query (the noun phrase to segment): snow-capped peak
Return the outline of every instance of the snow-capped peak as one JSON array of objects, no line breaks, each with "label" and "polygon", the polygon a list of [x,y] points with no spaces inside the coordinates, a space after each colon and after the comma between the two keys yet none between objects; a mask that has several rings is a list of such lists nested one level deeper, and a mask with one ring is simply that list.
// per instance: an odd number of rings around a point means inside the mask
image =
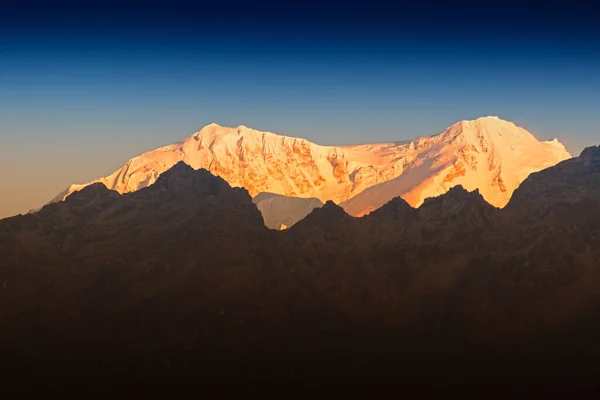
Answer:
[{"label": "snow-capped peak", "polygon": [[[401,142],[369,144],[356,146],[320,146],[305,139],[260,131],[241,125],[234,127],[225,127],[213,122],[182,141],[134,157],[112,175],[96,180],[121,193],[131,192],[153,184],[160,174],[181,160],[195,169],[203,168],[224,179],[232,186],[245,187],[253,197],[261,191],[303,198],[315,197],[324,202],[331,200],[342,204],[350,214],[361,215],[379,207],[393,197],[402,196],[411,206],[417,206],[426,198],[444,193],[459,183],[468,190],[479,189],[485,200],[498,207],[505,205],[513,191],[530,173],[550,166],[570,157],[559,141],[541,142],[523,128],[494,116],[457,122],[439,134]],[[75,190],[79,190],[88,184],[72,186],[54,199],[58,202]]]},{"label": "snow-capped peak", "polygon": [[[452,125],[439,135],[431,137],[416,139],[416,144],[407,155],[409,169],[396,178],[371,187],[342,204],[346,210],[352,215],[362,215],[381,206],[394,197],[401,196],[415,207],[420,205],[425,198],[439,196],[458,184],[469,191],[478,190],[487,202],[497,207],[502,207],[507,204],[512,193],[529,174],[554,165],[563,160],[571,157],[559,141],[542,142],[536,139],[531,133],[509,121],[503,120],[497,117],[483,117],[475,120],[464,120]],[[420,149],[424,149],[419,153],[414,153]]]}]

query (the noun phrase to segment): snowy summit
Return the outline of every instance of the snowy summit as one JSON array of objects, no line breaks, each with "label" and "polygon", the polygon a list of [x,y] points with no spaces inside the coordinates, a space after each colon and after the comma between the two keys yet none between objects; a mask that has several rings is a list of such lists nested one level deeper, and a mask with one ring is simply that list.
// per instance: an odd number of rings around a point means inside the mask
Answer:
[{"label": "snowy summit", "polygon": [[324,202],[331,200],[341,205],[351,215],[360,216],[380,207],[392,198],[400,196],[414,207],[419,206],[425,198],[439,196],[458,184],[470,191],[478,189],[486,201],[499,208],[507,204],[513,192],[528,175],[556,164],[571,157],[559,140],[540,141],[524,129],[497,117],[484,117],[470,121],[460,121],[437,135],[417,138],[399,143],[383,143],[352,146],[321,146],[304,139],[263,132],[241,126],[234,128],[211,123],[198,132],[175,144],[159,148],[133,158],[111,175],[86,184],[72,185],[51,201],[63,201],[69,194],[93,183],[99,182],[120,193],[132,192],[154,183],[160,174],[181,160],[195,169],[203,168],[227,181],[231,186],[244,187],[253,197],[262,192],[305,198],[315,198]]}]

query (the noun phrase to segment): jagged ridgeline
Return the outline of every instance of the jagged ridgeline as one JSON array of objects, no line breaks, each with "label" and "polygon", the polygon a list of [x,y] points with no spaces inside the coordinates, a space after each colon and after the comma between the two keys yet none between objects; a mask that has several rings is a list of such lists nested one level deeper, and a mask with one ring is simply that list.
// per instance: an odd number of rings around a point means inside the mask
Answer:
[{"label": "jagged ridgeline", "polygon": [[477,191],[457,186],[440,196],[424,200],[418,209],[397,197],[362,218],[354,217],[330,200],[312,210],[306,217],[282,232],[267,228],[250,192],[206,171],[177,162],[146,187],[123,194],[100,183],[87,186],[36,213],[0,220],[0,351],[5,369],[31,373],[31,368],[50,374],[66,370],[89,376],[102,373],[121,380],[141,371],[161,378],[191,376],[200,381],[321,376],[358,379],[406,378],[420,370],[426,377],[433,363],[441,368],[449,360],[463,360],[470,373],[453,365],[434,376],[455,382],[486,370],[485,365],[507,363],[508,371],[534,373],[535,368],[521,368],[529,360],[584,374],[568,360],[598,360],[600,349],[600,148],[593,146],[577,157],[530,175],[514,193],[506,208],[495,208]]},{"label": "jagged ridgeline", "polygon": [[[564,146],[555,139],[550,141],[539,141],[529,132],[511,122],[494,117],[485,117],[474,120],[458,122],[437,135],[417,138],[400,142],[380,143],[351,146],[322,146],[303,139],[259,131],[242,126],[232,128],[211,124],[178,143],[160,148],[135,157],[109,176],[95,180],[120,193],[129,193],[148,186],[155,182],[159,175],[181,160],[195,169],[205,169],[222,178],[234,187],[243,187],[255,198],[267,226],[276,229],[293,225],[311,210],[330,200],[342,206],[347,213],[353,216],[362,216],[382,206],[393,198],[401,196],[413,207],[418,207],[426,198],[439,196],[458,184],[469,191],[477,189],[486,201],[496,207],[505,207],[513,192],[530,173],[549,167],[570,157]],[[71,186],[54,198],[51,202],[59,201],[88,184]]]}]

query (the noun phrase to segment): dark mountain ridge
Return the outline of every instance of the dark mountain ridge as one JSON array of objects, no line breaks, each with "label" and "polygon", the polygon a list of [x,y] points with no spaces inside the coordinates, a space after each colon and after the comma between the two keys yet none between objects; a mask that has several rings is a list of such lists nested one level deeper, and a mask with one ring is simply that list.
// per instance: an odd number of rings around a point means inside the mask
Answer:
[{"label": "dark mountain ridge", "polygon": [[414,210],[399,197],[361,219],[351,217],[330,201],[284,232],[269,230],[248,193],[205,171],[179,163],[159,177],[155,184],[123,196],[98,184],[74,193],[63,202],[48,205],[37,213],[0,220],[0,347],[4,377],[27,375],[56,382],[115,382],[189,380],[198,383],[225,382],[294,382],[310,380],[342,383],[354,380],[366,382],[402,381],[409,385],[419,377],[445,388],[460,384],[525,384],[537,388],[579,382],[594,384],[600,352],[596,338],[600,331],[600,171],[596,168],[600,150],[596,147],[525,180],[504,210],[491,207],[477,194],[458,187]]}]

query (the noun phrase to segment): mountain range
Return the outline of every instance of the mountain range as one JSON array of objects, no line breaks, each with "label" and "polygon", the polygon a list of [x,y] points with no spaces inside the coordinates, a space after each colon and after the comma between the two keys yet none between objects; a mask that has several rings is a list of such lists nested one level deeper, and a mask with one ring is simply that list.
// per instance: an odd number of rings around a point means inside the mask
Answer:
[{"label": "mountain range", "polygon": [[[401,196],[413,207],[419,206],[425,198],[439,196],[458,184],[470,191],[477,189],[486,201],[496,207],[505,207],[513,192],[529,174],[551,166],[570,157],[564,146],[557,139],[541,142],[524,129],[497,117],[484,117],[471,121],[460,121],[437,135],[399,142],[370,144],[351,146],[321,146],[303,139],[262,132],[242,126],[235,128],[223,127],[213,123],[180,142],[145,153],[133,158],[112,174],[89,183],[72,185],[54,198],[51,202],[62,201],[70,194],[92,183],[102,183],[108,188],[122,194],[139,190],[153,184],[161,174],[181,160],[195,169],[205,169],[227,181],[232,186],[245,188],[253,198],[263,192],[292,197],[317,199],[322,203],[332,200],[353,216],[362,216],[380,207],[395,197]],[[295,214],[300,218],[306,215],[306,202],[289,201],[284,204],[280,198],[275,204],[272,200],[261,207],[266,225],[278,230],[282,224],[288,227],[299,219],[288,217]],[[292,205],[298,205],[298,210],[290,211]]]},{"label": "mountain range", "polygon": [[[270,194],[257,197],[207,170],[178,161],[141,188],[120,192],[97,181],[34,213],[0,220],[0,351],[4,378],[12,374],[56,382],[117,382],[146,381],[245,382],[305,382],[323,379],[330,383],[399,381],[409,386],[424,379],[431,385],[526,385],[529,389],[596,384],[600,347],[600,147],[592,147],[573,157],[526,177],[502,209],[488,203],[480,190],[456,185],[441,195],[424,199],[417,208],[399,195],[362,217],[352,216],[332,200],[302,205],[309,215],[281,232],[268,228],[259,208],[266,200],[279,201],[282,197]],[[128,177],[144,176],[136,167],[109,182],[127,185]],[[556,144],[541,143],[540,149],[560,147]],[[268,223],[288,225],[282,219]]]}]

